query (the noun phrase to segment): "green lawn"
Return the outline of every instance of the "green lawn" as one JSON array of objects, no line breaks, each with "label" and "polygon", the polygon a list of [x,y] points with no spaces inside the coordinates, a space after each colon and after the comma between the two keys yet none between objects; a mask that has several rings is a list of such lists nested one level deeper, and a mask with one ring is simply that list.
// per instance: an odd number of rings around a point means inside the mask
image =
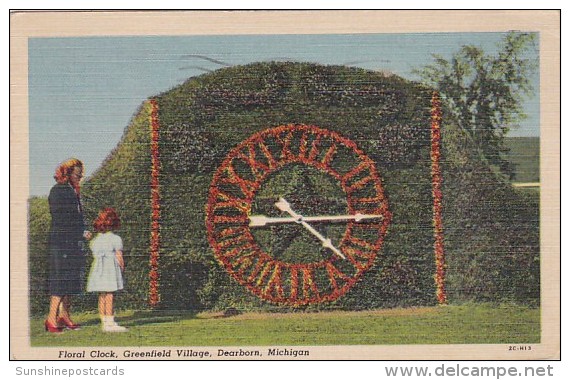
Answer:
[{"label": "green lawn", "polygon": [[68,331],[58,335],[44,332],[42,322],[39,318],[31,321],[31,346],[206,346],[305,345],[378,345],[405,344],[463,344],[486,343],[540,343],[540,310],[516,306],[468,305],[351,312],[282,313],[247,313],[231,317],[210,313],[199,314],[173,313],[144,311],[120,313],[117,320],[130,330],[126,333],[102,333],[97,314],[77,314],[75,320],[84,325],[80,331]]}]

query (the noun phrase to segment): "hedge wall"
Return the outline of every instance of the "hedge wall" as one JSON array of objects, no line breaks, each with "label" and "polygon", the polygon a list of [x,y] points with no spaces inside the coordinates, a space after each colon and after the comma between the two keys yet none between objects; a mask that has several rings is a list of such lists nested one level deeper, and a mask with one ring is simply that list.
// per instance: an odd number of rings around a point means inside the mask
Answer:
[{"label": "hedge wall", "polygon": [[[298,63],[258,63],[228,68],[190,79],[182,85],[155,97],[159,109],[160,135],[159,146],[161,166],[160,187],[161,201],[160,308],[192,310],[235,308],[276,310],[284,308],[262,301],[237,284],[217,263],[206,239],[205,206],[213,173],[230,149],[254,133],[270,127],[299,123],[333,130],[353,140],[377,165],[393,217],[380,254],[374,266],[348,294],[331,304],[307,307],[311,309],[332,308],[357,309],[435,304],[430,145],[430,108],[431,90],[400,78],[354,68]],[[442,124],[445,246],[448,266],[448,288],[450,302],[469,300],[507,300],[529,303],[539,302],[538,204],[513,190],[508,183],[501,182],[470,146],[469,140],[445,116]],[[150,140],[149,103],[145,102],[126,130],[123,139],[101,167],[84,185],[83,192],[90,221],[101,206],[112,206],[118,209],[124,222],[121,231],[127,254],[127,288],[118,299],[120,307],[147,308],[150,234]],[[323,192],[323,179],[305,180],[307,173],[294,169],[285,177],[276,179],[265,195],[269,199],[276,194],[311,191],[333,202],[342,202],[340,194]],[[41,256],[42,247],[36,243],[37,227],[46,222],[45,211],[37,208],[41,202],[32,202],[30,253]],[[46,275],[32,267],[32,278]],[[32,299],[39,297],[33,282]],[[309,244],[301,239],[296,244]]]},{"label": "hedge wall", "polygon": [[496,175],[476,153],[465,134],[454,128],[447,128],[443,135],[444,159],[442,166],[444,174],[444,213],[446,252],[448,269],[447,284],[449,297],[456,302],[465,301],[508,301],[534,306],[540,303],[540,250],[539,231],[540,219],[538,194],[521,189],[513,188],[511,184]]}]

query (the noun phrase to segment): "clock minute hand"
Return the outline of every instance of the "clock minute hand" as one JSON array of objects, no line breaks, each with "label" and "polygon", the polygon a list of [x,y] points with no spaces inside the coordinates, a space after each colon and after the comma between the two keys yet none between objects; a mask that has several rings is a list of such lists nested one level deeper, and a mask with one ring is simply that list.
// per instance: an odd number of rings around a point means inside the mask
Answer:
[{"label": "clock minute hand", "polygon": [[[357,222],[364,220],[382,218],[382,215],[357,213],[353,215],[336,215],[314,216],[302,216],[302,220],[308,222],[334,221],[353,220]],[[250,220],[249,226],[254,227],[260,227],[265,226],[268,224],[273,224],[299,222],[299,217],[268,217],[264,215],[252,215],[248,217]]]},{"label": "clock minute hand", "polygon": [[382,218],[382,215],[372,214],[364,214],[358,213],[351,215],[331,215],[319,216],[303,217],[303,220],[308,222],[315,221],[324,221],[345,220],[353,220],[357,222],[367,219],[371,219]]},{"label": "clock minute hand", "polygon": [[323,247],[328,248],[336,254],[343,259],[347,259],[337,248],[332,245],[332,240],[326,238],[317,231],[305,221],[303,220],[303,216],[293,211],[290,205],[284,198],[280,198],[278,202],[274,205],[282,211],[289,213],[292,217],[296,218],[296,221],[301,224],[310,232],[319,239],[322,243]]}]

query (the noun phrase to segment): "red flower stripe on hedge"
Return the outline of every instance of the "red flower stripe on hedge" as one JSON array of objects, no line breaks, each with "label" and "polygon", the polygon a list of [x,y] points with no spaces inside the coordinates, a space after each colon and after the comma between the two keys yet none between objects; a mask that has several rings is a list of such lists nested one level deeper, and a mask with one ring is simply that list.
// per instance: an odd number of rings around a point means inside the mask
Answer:
[{"label": "red flower stripe on hedge", "polygon": [[444,247],[442,211],[442,175],[440,166],[441,150],[441,131],[440,127],[442,115],[439,94],[434,91],[432,96],[431,107],[431,166],[432,182],[433,204],[434,244],[436,271],[435,275],[436,295],[439,304],[447,304],[447,296],[445,288],[445,277],[446,271]]},{"label": "red flower stripe on hedge", "polygon": [[160,172],[159,135],[158,104],[153,98],[150,102],[151,110],[150,115],[151,141],[150,145],[151,149],[151,223],[150,250],[150,271],[149,275],[150,279],[149,299],[149,303],[151,307],[157,306],[160,300],[158,288],[159,277],[158,264],[160,245],[160,185],[159,178]]}]

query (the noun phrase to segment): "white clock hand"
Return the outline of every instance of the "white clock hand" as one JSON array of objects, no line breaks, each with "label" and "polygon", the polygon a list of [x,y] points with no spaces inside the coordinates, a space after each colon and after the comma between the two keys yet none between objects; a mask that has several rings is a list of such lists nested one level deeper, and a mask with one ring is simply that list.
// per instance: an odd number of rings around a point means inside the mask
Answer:
[{"label": "white clock hand", "polygon": [[283,223],[298,222],[298,218],[290,217],[267,217],[264,215],[253,215],[249,217],[250,221],[249,226],[256,227],[260,227],[269,224]]},{"label": "white clock hand", "polygon": [[[357,213],[353,215],[345,215],[311,216],[302,216],[302,220],[308,222],[312,222],[344,220],[352,220],[359,222],[363,220],[370,219],[382,218],[382,215],[366,214]],[[295,217],[268,217],[264,215],[253,215],[249,217],[250,221],[249,226],[257,227],[262,226],[269,224],[286,223],[295,222],[299,222],[299,219]]]},{"label": "white clock hand", "polygon": [[290,205],[284,198],[280,197],[278,202],[275,203],[275,206],[280,210],[289,213],[292,217],[296,218],[296,221],[300,222],[302,218],[302,215],[295,213],[292,209]]},{"label": "white clock hand", "polygon": [[333,252],[343,259],[347,259],[337,248],[332,245],[331,239],[328,239],[323,236],[305,221],[303,220],[303,216],[293,211],[290,205],[284,198],[280,198],[278,202],[274,205],[282,211],[289,213],[292,217],[296,219],[295,221],[301,224],[310,232],[319,239],[322,243],[323,247],[331,249]]},{"label": "white clock hand", "polygon": [[313,221],[324,221],[345,220],[353,220],[359,222],[366,219],[370,219],[383,218],[383,216],[378,214],[364,214],[359,213],[352,215],[329,215],[321,216],[303,217],[303,220],[308,221],[306,222]]}]

